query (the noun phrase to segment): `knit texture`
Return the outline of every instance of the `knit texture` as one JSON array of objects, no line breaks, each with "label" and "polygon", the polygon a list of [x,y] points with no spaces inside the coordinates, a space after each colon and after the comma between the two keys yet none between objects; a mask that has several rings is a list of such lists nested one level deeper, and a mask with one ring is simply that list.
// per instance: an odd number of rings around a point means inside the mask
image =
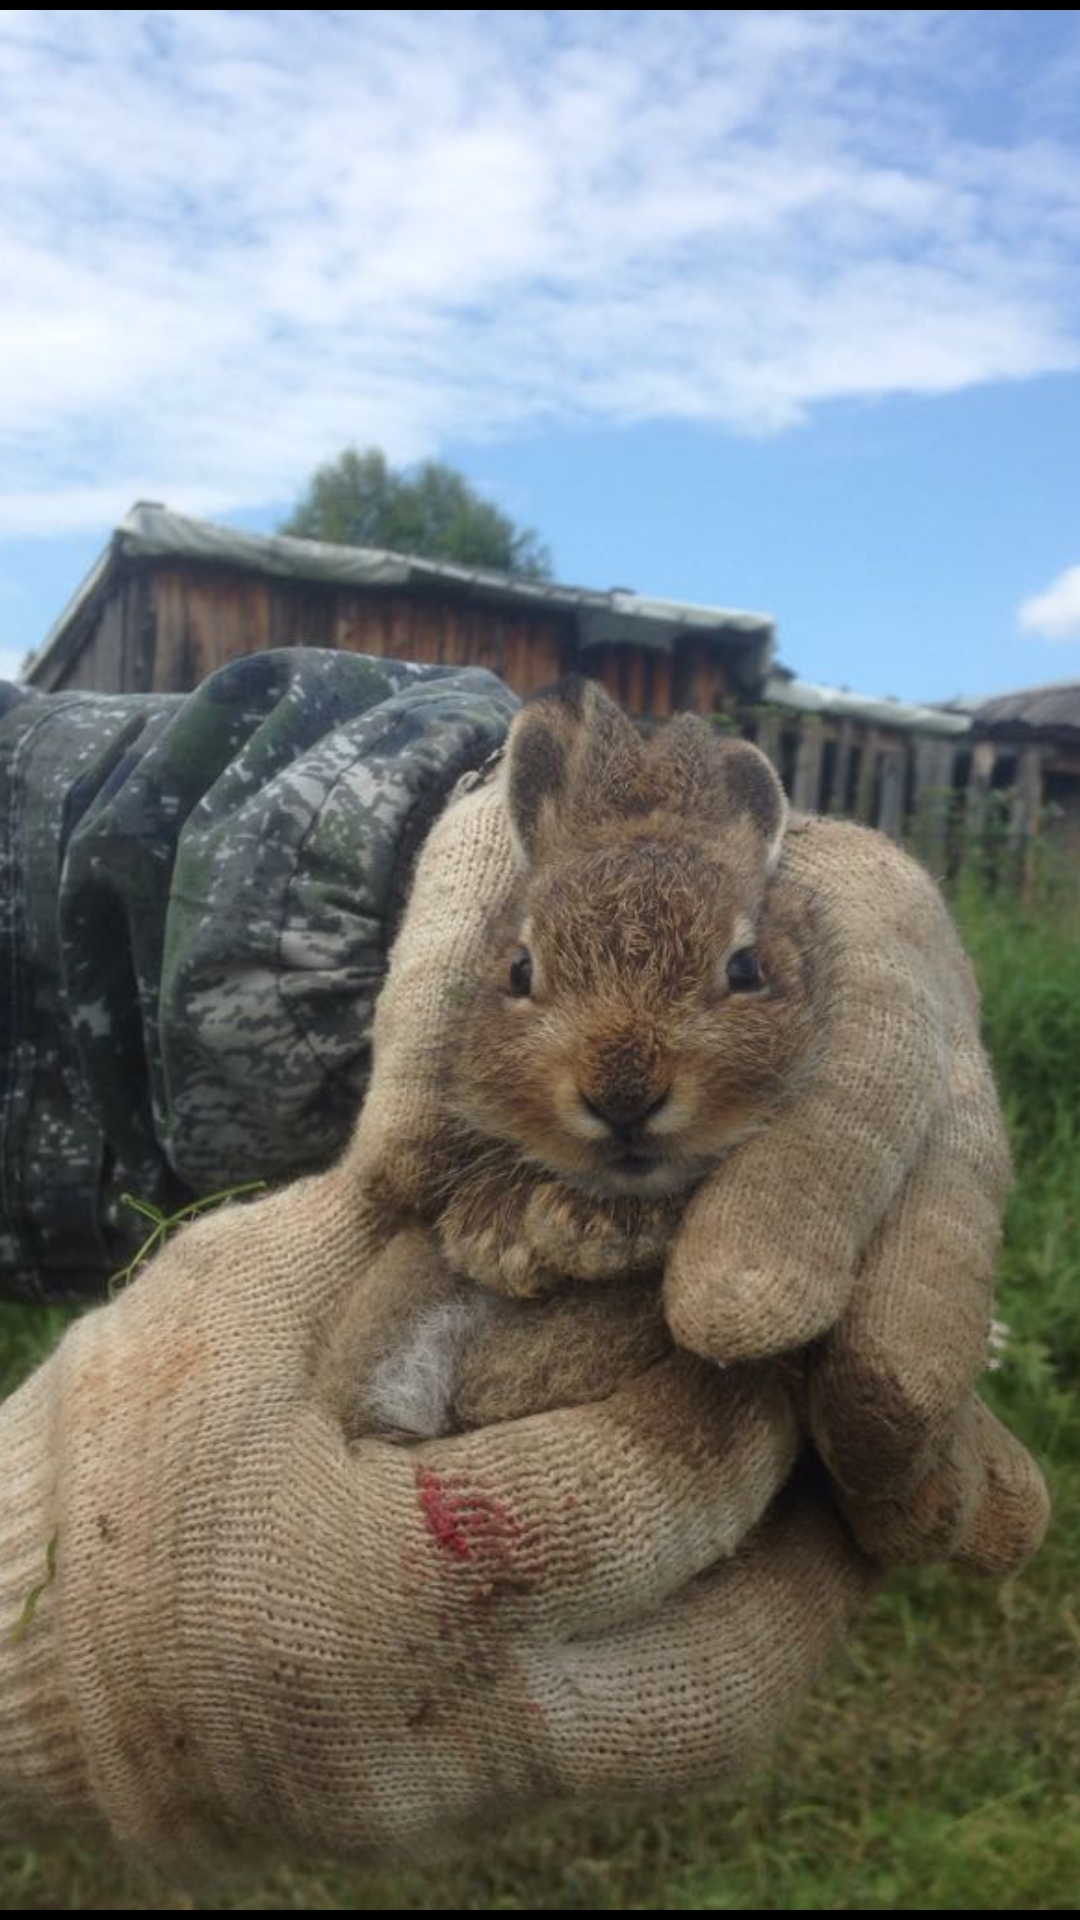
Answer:
[{"label": "knit texture", "polygon": [[883,837],[845,823],[814,819],[788,835],[776,889],[798,908],[813,955],[812,991],[818,1036],[812,1071],[774,1124],[735,1153],[692,1204],[670,1264],[667,1304],[680,1340],[721,1360],[759,1356],[804,1344],[834,1326],[848,1302],[862,1255],[913,1171],[928,1156],[934,1188],[908,1208],[906,1255],[917,1321],[926,1289],[949,1292],[940,1248],[928,1273],[910,1231],[945,1210],[956,1236],[974,1241],[981,1264],[975,1317],[984,1361],[989,1289],[1009,1168],[1003,1125],[979,1038],[975,984],[945,907],[925,872]]},{"label": "knit texture", "polygon": [[599,1404],[409,1450],[367,1441],[350,1448],[320,1386],[326,1341],[346,1295],[374,1257],[379,1241],[348,1164],[249,1205],[234,1204],[182,1231],[117,1301],[79,1321],[26,1389],[0,1410],[6,1595],[13,1611],[39,1576],[49,1535],[58,1536],[56,1572],[23,1639],[0,1638],[0,1802],[6,1822],[104,1819],[116,1836],[182,1877],[258,1838],[360,1855],[561,1797],[700,1783],[739,1770],[790,1709],[869,1592],[873,1577],[821,1495],[810,1489],[759,1526],[799,1446],[790,1398],[777,1377],[757,1369],[730,1378],[688,1355],[670,1357]]},{"label": "knit texture", "polygon": [[[57,1480],[59,1461],[55,1430],[59,1406],[56,1362],[42,1369],[0,1408],[0,1458],[4,1464],[0,1503],[0,1830],[23,1838],[31,1826],[84,1822],[94,1817],[94,1802],[57,1639],[48,1622],[55,1603],[54,1583],[47,1586],[50,1542],[59,1550]],[[24,1618],[35,1593],[39,1597],[29,1626]]]},{"label": "knit texture", "polygon": [[[567,1796],[692,1787],[739,1772],[793,1709],[872,1588],[873,1575],[820,1486],[799,1476],[778,1499],[800,1445],[792,1398],[780,1366],[724,1368],[682,1352],[648,1365],[601,1401],[409,1449],[346,1439],[332,1354],[350,1302],[408,1208],[430,1208],[442,1126],[438,1093],[453,1052],[455,997],[512,867],[497,791],[481,786],[448,812],[428,841],[378,1017],[375,1082],[351,1147],[337,1169],[187,1227],[117,1301],[80,1321],[26,1388],[0,1409],[0,1546],[7,1629],[42,1576],[53,1537],[57,1568],[23,1637],[0,1635],[0,1806],[6,1822],[94,1819],[180,1873],[257,1835],[358,1856]],[[724,1260],[769,1277],[793,1233],[813,1256],[818,1231],[855,1270],[840,1283],[818,1262],[840,1322],[815,1350],[807,1399],[819,1448],[836,1473],[856,1527],[900,1553],[949,1552],[1000,1570],[1034,1545],[1046,1513],[1037,1470],[969,1394],[984,1353],[988,1288],[1004,1170],[996,1105],[977,1045],[969,977],[936,908],[902,896],[914,871],[873,837],[821,824],[792,839],[791,884],[828,890],[827,918],[849,931],[830,948],[826,1073],[807,1090],[816,1124],[835,1129],[845,1177],[830,1187],[841,1225],[800,1182],[831,1178],[831,1152],[780,1138],[770,1185],[763,1159]],[[911,1073],[893,1107],[844,1084],[843,1072],[872,1075],[884,1048],[905,1052],[893,994],[914,1010]],[[714,1278],[689,1272],[683,1304],[712,1329]],[[860,1018],[843,991],[866,961],[871,982]],[[694,1205],[720,1204],[733,1159]],[[911,933],[915,960],[899,968],[896,940]],[[849,1117],[863,1106],[871,1143]]]},{"label": "knit texture", "polygon": [[[818,1038],[808,1067],[775,1121],[725,1159],[692,1199],[667,1251],[663,1304],[677,1343],[724,1365],[814,1346],[809,1360],[811,1429],[863,1545],[886,1561],[956,1558],[992,1572],[1015,1569],[1036,1550],[1049,1507],[1043,1478],[1025,1450],[971,1397],[987,1360],[992,1285],[1010,1166],[1002,1117],[981,1041],[975,981],[941,896],[925,871],[881,835],[838,821],[802,818],[792,823],[774,885],[781,912],[805,931]],[[489,784],[449,811],[430,838],[376,1017],[374,1084],[353,1148],[357,1167],[398,1222],[448,1209],[454,1263],[488,1284],[507,1284],[518,1239],[516,1291],[526,1292],[540,1262],[533,1187],[517,1207],[511,1176],[500,1180],[497,1259],[480,1266],[485,1236],[456,1232],[469,1173],[447,1190],[446,1084],[453,1073],[454,1011],[483,957],[486,928],[512,886],[515,871],[500,788]],[[470,1368],[469,1405],[521,1412],[505,1353],[523,1345],[519,1327],[490,1328]],[[577,1326],[572,1369],[579,1398],[587,1388],[586,1332]],[[610,1346],[603,1315],[588,1307],[598,1348]],[[597,1381],[610,1375],[610,1352],[597,1350]]]},{"label": "knit texture", "polygon": [[413,1211],[427,1215],[433,1210],[433,1188],[445,1159],[446,1116],[442,1092],[453,1061],[458,1010],[471,982],[490,917],[512,887],[515,869],[500,786],[489,780],[463,792],[430,833],[418,862],[408,910],[393,949],[390,969],[376,1007],[373,1034],[374,1071],[348,1155],[368,1193],[385,1201],[391,1220]]}]

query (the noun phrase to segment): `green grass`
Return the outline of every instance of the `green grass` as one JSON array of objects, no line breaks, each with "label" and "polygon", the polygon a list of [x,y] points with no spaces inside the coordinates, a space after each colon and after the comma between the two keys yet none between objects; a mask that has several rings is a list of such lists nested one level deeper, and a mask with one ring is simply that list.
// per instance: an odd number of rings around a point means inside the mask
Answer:
[{"label": "green grass", "polygon": [[[982,979],[987,1029],[1011,1122],[1019,1170],[1002,1265],[1001,1312],[1013,1330],[1007,1365],[989,1386],[991,1398],[1042,1459],[1054,1488],[1055,1524],[1038,1561],[1020,1578],[995,1584],[939,1568],[894,1577],[862,1630],[769,1761],[738,1794],[714,1795],[661,1811],[571,1812],[497,1838],[484,1851],[427,1868],[357,1873],[326,1864],[269,1867],[254,1887],[194,1910],[656,1910],[1074,1910],[1080,1895],[1080,1374],[1080,936],[1061,914],[1022,913],[1010,901],[970,897],[959,904],[962,924]],[[142,1881],[101,1852],[71,1838],[48,1848],[0,1848],[0,1906],[7,1910],[193,1909],[189,1898]],[[55,1337],[64,1315],[0,1310],[0,1362],[9,1385]]]},{"label": "green grass", "polygon": [[958,903],[961,928],[977,967],[983,999],[984,1026],[1013,1140],[1017,1177],[1007,1214],[1005,1246],[999,1274],[1000,1311],[1012,1330],[1008,1366],[991,1387],[990,1397],[1037,1451],[1051,1462],[1080,1462],[1080,1246],[1080,914],[1055,900],[1051,909],[1022,908],[1008,898],[968,894]]},{"label": "green grass", "polygon": [[24,1305],[0,1301],[0,1398],[11,1391],[54,1346],[77,1309],[56,1306],[44,1307]]}]

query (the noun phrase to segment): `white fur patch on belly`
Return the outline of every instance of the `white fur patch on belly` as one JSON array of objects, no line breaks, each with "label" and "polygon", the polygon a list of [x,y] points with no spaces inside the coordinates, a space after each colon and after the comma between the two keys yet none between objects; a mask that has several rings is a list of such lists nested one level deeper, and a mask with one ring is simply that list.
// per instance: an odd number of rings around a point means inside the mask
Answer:
[{"label": "white fur patch on belly", "polygon": [[425,1311],[408,1332],[400,1349],[384,1358],[375,1369],[366,1395],[375,1430],[417,1440],[438,1437],[452,1431],[452,1407],[458,1360],[463,1345],[490,1316],[496,1301],[479,1293],[475,1296],[443,1303]]}]

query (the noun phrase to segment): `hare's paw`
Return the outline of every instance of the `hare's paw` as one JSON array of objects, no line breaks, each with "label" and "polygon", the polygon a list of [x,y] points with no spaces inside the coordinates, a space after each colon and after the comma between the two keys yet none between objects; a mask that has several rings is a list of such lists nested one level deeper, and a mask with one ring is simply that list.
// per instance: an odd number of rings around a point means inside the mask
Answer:
[{"label": "hare's paw", "polygon": [[442,1216],[438,1229],[443,1251],[455,1271],[496,1292],[522,1298],[548,1293],[566,1279],[607,1282],[626,1276],[660,1272],[677,1222],[677,1208],[669,1201],[606,1200],[581,1194],[533,1170],[518,1167],[505,1179],[490,1175],[462,1184]]},{"label": "hare's paw", "polygon": [[606,1201],[582,1194],[551,1180],[536,1185],[525,1208],[523,1232],[536,1258],[545,1266],[567,1277],[589,1281],[606,1281],[662,1268],[678,1215],[668,1202]]},{"label": "hare's paw", "polygon": [[442,1251],[454,1271],[479,1285],[500,1294],[526,1298],[552,1291],[563,1276],[559,1270],[540,1259],[524,1231],[523,1206],[509,1195],[492,1196],[490,1205],[481,1205],[473,1194],[467,1203],[451,1203],[439,1222],[438,1233]]}]

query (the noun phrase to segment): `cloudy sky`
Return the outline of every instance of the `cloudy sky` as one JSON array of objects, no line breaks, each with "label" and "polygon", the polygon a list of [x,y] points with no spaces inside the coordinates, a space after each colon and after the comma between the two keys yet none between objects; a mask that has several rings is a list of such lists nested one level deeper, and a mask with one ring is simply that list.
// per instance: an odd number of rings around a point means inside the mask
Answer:
[{"label": "cloudy sky", "polygon": [[1080,11],[940,11],[0,10],[0,668],[39,641],[127,508],[139,498],[268,531],[288,512],[313,467],[352,441],[405,462],[430,453],[449,460],[551,545],[560,579],[774,613],[785,660],[808,678],[927,700],[1080,676]]}]

